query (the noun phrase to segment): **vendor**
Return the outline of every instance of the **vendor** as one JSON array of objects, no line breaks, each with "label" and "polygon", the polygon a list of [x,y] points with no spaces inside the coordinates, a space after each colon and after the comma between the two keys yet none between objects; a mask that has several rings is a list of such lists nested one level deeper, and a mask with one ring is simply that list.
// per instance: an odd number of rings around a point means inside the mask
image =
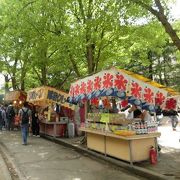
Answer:
[{"label": "vendor", "polygon": [[147,121],[148,122],[152,120],[151,117],[151,116],[148,111],[145,110],[141,111],[140,109],[136,109],[134,112],[134,118],[139,118],[143,121]]},{"label": "vendor", "polygon": [[127,119],[131,119],[135,118],[134,115],[134,111],[138,109],[136,105],[133,104],[128,110],[128,112]]}]

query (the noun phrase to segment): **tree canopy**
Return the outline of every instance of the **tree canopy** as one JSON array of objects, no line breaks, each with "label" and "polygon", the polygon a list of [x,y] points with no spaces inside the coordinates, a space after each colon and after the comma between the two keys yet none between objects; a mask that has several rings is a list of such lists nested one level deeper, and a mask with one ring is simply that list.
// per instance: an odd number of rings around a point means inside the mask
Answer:
[{"label": "tree canopy", "polygon": [[70,83],[78,79],[107,68],[114,66],[142,74],[163,84],[174,88],[180,91],[180,83],[179,79],[180,69],[179,55],[180,49],[180,41],[179,36],[180,24],[180,20],[173,20],[168,7],[168,3],[173,3],[173,1],[161,0],[119,0],[121,1],[113,0],[109,1],[105,0],[63,0],[59,1],[55,0],[40,0],[36,1],[20,0],[2,0],[0,3],[0,70],[4,76],[6,82],[5,86],[6,92],[11,88],[25,90],[42,85],[48,85],[68,91]]}]

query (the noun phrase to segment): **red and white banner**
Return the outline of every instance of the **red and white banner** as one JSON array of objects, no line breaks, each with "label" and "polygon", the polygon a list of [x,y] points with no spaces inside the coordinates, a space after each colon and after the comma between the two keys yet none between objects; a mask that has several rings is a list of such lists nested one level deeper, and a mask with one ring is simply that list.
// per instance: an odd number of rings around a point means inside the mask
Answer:
[{"label": "red and white banner", "polygon": [[155,104],[161,105],[164,103],[167,96],[167,91],[164,90],[151,85],[132,76],[127,74],[123,71],[119,70],[115,68],[113,68],[109,70],[104,70],[98,73],[93,75],[77,81],[77,82],[71,84],[70,91],[69,93],[70,97],[75,97],[79,96],[83,94],[85,95],[90,94],[96,91],[101,90],[99,91],[107,90],[111,88],[115,89],[118,91],[122,92],[126,92],[127,97],[128,96],[132,96],[139,100],[147,102],[149,104]]}]

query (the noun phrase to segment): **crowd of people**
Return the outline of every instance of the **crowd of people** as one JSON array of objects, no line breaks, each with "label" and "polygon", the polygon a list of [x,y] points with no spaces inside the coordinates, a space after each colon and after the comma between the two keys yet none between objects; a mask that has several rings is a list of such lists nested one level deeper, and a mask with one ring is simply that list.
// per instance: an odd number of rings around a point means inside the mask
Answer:
[{"label": "crowd of people", "polygon": [[0,105],[0,131],[4,130],[8,131],[12,131],[18,128],[21,128],[22,136],[22,140],[23,140],[22,144],[25,145],[27,144],[27,139],[29,132],[32,132],[32,135],[37,137],[41,137],[39,135],[39,118],[36,106],[31,105],[26,102],[25,101],[22,108],[15,108],[12,103],[10,103],[7,105]]},{"label": "crowd of people", "polygon": [[13,128],[15,115],[16,115],[13,105],[11,103],[8,105],[0,105],[0,130],[4,130],[2,129],[8,130],[12,130]]}]

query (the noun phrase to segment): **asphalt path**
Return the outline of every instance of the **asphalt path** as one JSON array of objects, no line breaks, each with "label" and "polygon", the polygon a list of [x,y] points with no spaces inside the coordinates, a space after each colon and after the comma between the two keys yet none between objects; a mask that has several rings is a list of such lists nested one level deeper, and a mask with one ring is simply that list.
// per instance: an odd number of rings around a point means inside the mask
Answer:
[{"label": "asphalt path", "polygon": [[16,131],[8,132],[4,131],[0,133],[0,146],[6,158],[8,159],[9,163],[6,163],[12,171],[11,176],[13,180],[21,179],[26,180],[118,180],[131,180],[146,179],[135,175],[128,171],[121,168],[115,166],[107,162],[102,161],[96,158],[90,157],[79,153],[70,148],[68,148],[50,141],[40,138],[33,137],[29,137],[27,146],[21,145],[21,136],[20,132]]}]

